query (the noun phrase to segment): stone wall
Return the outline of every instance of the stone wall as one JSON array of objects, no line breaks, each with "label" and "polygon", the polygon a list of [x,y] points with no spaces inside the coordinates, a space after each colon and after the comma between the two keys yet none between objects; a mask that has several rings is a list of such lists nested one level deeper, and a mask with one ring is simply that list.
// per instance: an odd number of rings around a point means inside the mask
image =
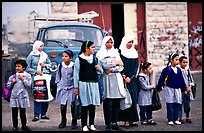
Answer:
[{"label": "stone wall", "polygon": [[145,3],[146,7],[146,21],[147,51],[147,60],[152,63],[155,73],[156,74],[162,70],[167,64],[169,55],[172,53],[178,52],[180,54],[185,54],[188,58],[188,31],[187,10],[187,2],[147,2]]}]

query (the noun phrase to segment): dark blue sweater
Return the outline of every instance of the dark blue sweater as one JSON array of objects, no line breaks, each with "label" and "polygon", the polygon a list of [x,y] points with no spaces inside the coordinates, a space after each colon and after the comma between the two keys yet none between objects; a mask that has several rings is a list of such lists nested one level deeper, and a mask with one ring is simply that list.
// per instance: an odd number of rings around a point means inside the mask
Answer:
[{"label": "dark blue sweater", "polygon": [[183,93],[186,89],[186,85],[184,79],[182,75],[181,70],[179,67],[175,67],[177,68],[177,75],[170,66],[168,66],[163,69],[158,81],[157,89],[160,90],[161,90],[162,86],[164,87],[164,82],[167,75],[168,75],[168,78],[166,82],[166,86],[173,88],[181,88],[181,90]]}]

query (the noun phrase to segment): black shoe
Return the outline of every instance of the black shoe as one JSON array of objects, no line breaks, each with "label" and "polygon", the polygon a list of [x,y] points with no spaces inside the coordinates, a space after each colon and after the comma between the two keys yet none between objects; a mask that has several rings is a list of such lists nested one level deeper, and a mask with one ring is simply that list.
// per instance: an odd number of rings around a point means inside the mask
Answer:
[{"label": "black shoe", "polygon": [[73,129],[77,129],[77,120],[72,120],[71,127]]},{"label": "black shoe", "polygon": [[142,121],[141,124],[142,125],[147,125],[147,122],[146,121]]},{"label": "black shoe", "polygon": [[61,122],[58,127],[61,128],[65,128],[66,126],[66,122]]},{"label": "black shoe", "polygon": [[22,126],[22,128],[21,129],[25,131],[31,131],[31,129],[27,126]]},{"label": "black shoe", "polygon": [[112,125],[106,125],[106,131],[112,131],[111,126]]},{"label": "black shoe", "polygon": [[41,119],[44,119],[48,120],[51,119],[47,116],[41,116]]},{"label": "black shoe", "polygon": [[122,131],[122,130],[118,125],[114,123],[114,125],[113,123],[111,127],[112,129],[113,130]]},{"label": "black shoe", "polygon": [[38,121],[39,119],[40,118],[36,116],[31,120],[34,122]]},{"label": "black shoe", "polygon": [[152,120],[148,120],[147,124],[150,125],[156,125],[157,123],[156,122]]},{"label": "black shoe", "polygon": [[13,127],[13,131],[18,131],[18,127]]}]

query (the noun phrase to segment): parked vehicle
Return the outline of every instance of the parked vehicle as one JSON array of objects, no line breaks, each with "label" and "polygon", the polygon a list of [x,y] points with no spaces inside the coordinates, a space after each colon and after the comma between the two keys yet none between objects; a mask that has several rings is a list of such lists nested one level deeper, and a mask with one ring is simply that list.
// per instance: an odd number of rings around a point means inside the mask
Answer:
[{"label": "parked vehicle", "polygon": [[82,42],[86,40],[89,40],[94,42],[95,46],[95,52],[96,52],[100,49],[102,38],[103,40],[104,34],[104,33],[102,29],[98,26],[91,23],[77,22],[60,22],[58,23],[51,23],[40,28],[38,32],[36,40],[40,40],[44,42],[44,50],[48,55],[52,63],[52,67],[51,70],[52,74],[51,87],[52,94],[55,95],[56,90],[55,77],[58,64],[62,61],[62,52],[67,48],[73,51],[74,53],[73,62],[78,55],[80,51]]}]

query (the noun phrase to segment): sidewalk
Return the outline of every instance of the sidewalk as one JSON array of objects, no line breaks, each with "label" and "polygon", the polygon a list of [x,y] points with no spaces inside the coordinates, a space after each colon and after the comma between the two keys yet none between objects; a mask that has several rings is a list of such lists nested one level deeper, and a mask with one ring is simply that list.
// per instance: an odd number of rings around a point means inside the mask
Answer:
[{"label": "sidewalk", "polygon": [[[129,128],[121,128],[125,131],[202,131],[202,72],[195,72],[191,75],[193,75],[194,79],[197,84],[197,96],[195,100],[191,102],[191,118],[193,122],[192,124],[188,124],[176,125],[171,126],[167,125],[166,112],[166,107],[165,103],[162,103],[162,109],[158,111],[153,112],[153,117],[157,124],[156,126],[145,125],[141,125],[140,122],[138,127],[134,126]],[[31,92],[28,93],[30,93],[31,103],[31,107],[27,109],[27,121],[28,125],[32,130],[33,131],[81,131],[81,122],[82,121],[78,120],[78,128],[76,129],[71,129],[70,124],[71,126],[71,120],[70,107],[68,107],[67,112],[67,126],[63,129],[59,129],[58,126],[60,122],[60,106],[54,101],[50,102],[48,113],[47,115],[50,117],[50,120],[40,120],[36,122],[32,122],[33,116],[33,98],[31,94]],[[12,131],[11,111],[9,107],[9,103],[7,102],[2,99],[2,131]],[[105,129],[102,105],[101,105],[96,108],[96,113],[95,122],[96,128],[100,131],[104,131]],[[20,116],[19,118],[19,127],[21,127]],[[120,122],[118,123],[121,125],[124,123]],[[139,112],[139,107],[138,110]]]}]

